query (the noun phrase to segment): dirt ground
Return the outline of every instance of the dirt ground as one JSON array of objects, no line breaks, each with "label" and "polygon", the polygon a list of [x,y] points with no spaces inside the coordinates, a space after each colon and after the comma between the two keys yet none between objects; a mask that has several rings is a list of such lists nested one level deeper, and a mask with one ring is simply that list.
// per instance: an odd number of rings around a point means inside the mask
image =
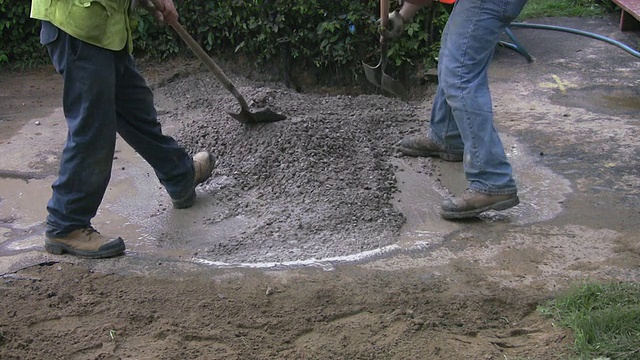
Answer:
[{"label": "dirt ground", "polygon": [[[454,282],[415,271],[387,272],[345,267],[330,272],[306,269],[293,273],[236,271],[191,273],[174,277],[124,276],[94,271],[91,263],[75,264],[48,262],[3,276],[0,327],[0,359],[194,359],[373,359],[388,358],[495,359],[502,358],[561,359],[571,342],[568,333],[536,314],[536,305],[550,295],[539,290],[515,291],[474,276]],[[282,107],[272,109],[290,116],[294,113],[307,114],[313,121],[286,121],[256,129],[246,129],[224,114],[224,109],[235,111],[230,97],[201,90],[216,79],[188,64],[168,81],[154,81],[155,72],[148,70],[149,76],[164,99],[159,105],[164,121],[191,118],[175,136],[191,151],[211,147],[219,157],[216,173],[233,174],[243,182],[208,186],[209,191],[229,190],[218,201],[233,202],[238,212],[261,212],[266,224],[276,224],[276,230],[265,225],[251,229],[223,247],[209,250],[219,259],[247,244],[264,243],[274,236],[286,239],[296,232],[317,249],[305,248],[312,253],[319,253],[327,241],[360,241],[363,251],[391,241],[404,221],[400,213],[389,204],[395,188],[389,159],[393,154],[392,147],[375,146],[400,137],[409,117],[401,112],[385,113],[385,106],[398,101],[379,95],[357,96],[301,93],[244,82],[239,88],[249,100],[261,97]],[[56,103],[60,83],[32,71],[29,75],[9,74],[34,83],[7,105],[25,113],[26,102],[33,113]],[[207,103],[207,98],[220,98],[220,105]],[[310,115],[309,109],[326,109]],[[305,254],[286,254],[294,259]],[[279,260],[280,253],[266,260]],[[406,105],[406,113],[417,111]],[[243,193],[252,188],[250,197]]]},{"label": "dirt ground", "polygon": [[[236,269],[199,269],[160,276],[103,272],[96,261],[78,262],[50,261],[3,275],[0,290],[0,359],[566,359],[570,358],[571,334],[536,312],[536,307],[575,280],[569,272],[580,270],[592,278],[633,278],[629,273],[637,274],[640,252],[637,241],[638,192],[608,195],[621,214],[613,235],[606,229],[590,232],[593,238],[578,239],[567,258],[572,269],[557,276],[551,269],[565,258],[552,258],[534,247],[557,235],[539,225],[521,231],[527,239],[501,250],[491,267],[479,260],[454,256],[436,270],[425,265],[387,271],[382,267],[347,264],[330,269],[302,268],[279,271]],[[430,103],[417,100],[403,102],[378,94],[358,95],[359,89],[318,89],[310,85],[298,92],[265,80],[236,76],[232,78],[255,110],[265,106],[290,117],[286,122],[245,128],[224,113],[237,111],[235,100],[221,89],[212,90],[215,78],[191,62],[177,62],[166,68],[142,68],[156,91],[162,123],[182,124],[174,135],[191,153],[209,147],[219,158],[213,178],[202,187],[228,210],[223,217],[251,214],[260,220],[227,241],[204,250],[211,259],[278,261],[335,255],[334,242],[364,251],[393,243],[406,219],[390,202],[396,192],[393,142],[425,125],[418,120]],[[60,83],[45,69],[24,74],[9,72],[1,74],[5,86],[10,78],[31,84],[2,99],[5,115],[3,140],[20,127],[19,119],[32,118],[59,105]],[[510,236],[511,230],[499,221],[478,224],[478,233],[467,229],[452,234],[446,245],[457,253],[491,251],[494,236]],[[601,239],[611,240],[610,256],[586,260],[580,241],[589,247]],[[546,152],[545,141],[515,124],[499,125],[529,140],[535,151]],[[575,238],[585,234],[580,227],[602,219],[602,213],[593,209],[576,228],[557,230]],[[637,179],[637,159],[621,170],[628,185]],[[270,251],[269,243],[286,243],[299,238],[286,254]],[[571,179],[589,182],[602,174],[585,170]],[[430,96],[432,88],[428,85],[413,90],[417,98]],[[398,259],[408,264],[425,256],[417,252]],[[435,168],[427,161],[423,169],[429,177]],[[580,206],[603,197],[584,197]],[[545,153],[551,162],[561,157]],[[561,248],[567,244],[553,243],[548,246]],[[200,219],[215,223],[218,218]],[[567,165],[558,161],[557,170]]]},{"label": "dirt ground", "polygon": [[0,355],[5,359],[374,359],[567,359],[564,354],[571,342],[569,335],[535,313],[536,304],[545,299],[546,292],[533,289],[521,292],[500,287],[473,275],[462,283],[451,284],[414,271],[393,272],[347,269],[330,272],[302,271],[292,276],[251,272],[214,277],[194,274],[172,278],[124,276],[94,272],[82,265],[49,263],[26,269],[3,279]]}]

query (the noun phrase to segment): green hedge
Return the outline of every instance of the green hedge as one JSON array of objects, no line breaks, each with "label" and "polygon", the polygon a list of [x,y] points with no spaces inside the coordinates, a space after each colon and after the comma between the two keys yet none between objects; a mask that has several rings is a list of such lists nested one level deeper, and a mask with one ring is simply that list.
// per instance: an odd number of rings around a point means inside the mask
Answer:
[{"label": "green hedge", "polygon": [[17,0],[0,0],[0,45],[0,65],[17,62],[27,63],[42,62],[44,61],[46,54],[39,42],[39,23],[29,18],[30,10],[30,2]]},{"label": "green hedge", "polygon": [[[239,0],[199,1],[185,0],[176,3],[182,24],[208,52],[218,55],[232,55],[240,53],[250,62],[263,66],[295,65],[302,69],[311,69],[326,75],[336,75],[354,79],[362,76],[361,65],[363,60],[376,64],[379,59],[377,35],[378,0],[354,1],[304,0]],[[3,46],[0,52],[0,63],[11,64],[46,60],[45,54],[38,42],[39,23],[29,18],[29,3],[18,0],[0,0],[0,36]],[[425,8],[407,28],[407,35],[390,47],[389,52],[390,63],[400,69],[410,66],[428,66],[433,64],[437,45],[432,43],[424,30],[430,12]],[[141,10],[134,18],[134,43],[137,56],[161,59],[188,52],[177,36],[167,27],[158,26],[150,15]]]}]

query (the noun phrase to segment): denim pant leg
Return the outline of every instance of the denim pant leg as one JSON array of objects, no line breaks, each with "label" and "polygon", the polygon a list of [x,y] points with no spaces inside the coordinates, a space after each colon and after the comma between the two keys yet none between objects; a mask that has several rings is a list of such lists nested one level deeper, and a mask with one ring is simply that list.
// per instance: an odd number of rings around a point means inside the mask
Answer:
[{"label": "denim pant leg", "polygon": [[[455,153],[462,153],[464,149],[464,144],[458,126],[455,121],[451,107],[446,99],[446,95],[440,81],[439,81],[432,107],[430,122],[430,128],[428,136],[436,143],[450,152]],[[446,23],[441,38],[441,45],[438,58],[441,59],[444,54],[445,43],[447,42],[448,34],[447,28],[450,23]],[[441,73],[442,66],[438,65],[438,78],[442,77]]]},{"label": "denim pant leg", "polygon": [[117,54],[116,106],[117,130],[123,139],[151,165],[161,183],[173,199],[180,199],[185,197],[193,190],[194,178],[194,168],[192,158],[172,137],[163,135],[154,105],[152,92],[139,72],[131,55],[123,51]]},{"label": "denim pant leg", "polygon": [[431,112],[430,128],[428,137],[441,147],[445,148],[447,152],[453,153],[462,154],[464,150],[464,144],[458,126],[454,120],[452,110],[447,101],[443,88],[438,86],[434,99]]},{"label": "denim pant leg", "polygon": [[[471,189],[488,194],[512,194],[517,192],[516,185],[512,175],[512,169],[508,161],[501,141],[493,123],[492,105],[487,72],[495,48],[504,29],[520,13],[527,0],[458,0],[445,28],[439,58],[439,91],[449,107],[439,104],[439,108],[444,110],[434,111],[431,126],[434,139],[446,142],[447,135],[455,129],[450,120],[454,120],[464,145],[464,170]],[[450,115],[446,112],[450,107]]]},{"label": "denim pant leg", "polygon": [[116,135],[115,90],[115,64],[112,52],[86,43],[74,38],[47,22],[42,23],[41,42],[45,44],[56,69],[63,77],[63,108],[68,128],[67,139],[61,156],[59,174],[52,186],[52,196],[47,205],[48,214],[47,218],[46,235],[52,237],[62,237],[74,230],[90,226],[91,219],[95,216],[106,190],[111,174]]}]

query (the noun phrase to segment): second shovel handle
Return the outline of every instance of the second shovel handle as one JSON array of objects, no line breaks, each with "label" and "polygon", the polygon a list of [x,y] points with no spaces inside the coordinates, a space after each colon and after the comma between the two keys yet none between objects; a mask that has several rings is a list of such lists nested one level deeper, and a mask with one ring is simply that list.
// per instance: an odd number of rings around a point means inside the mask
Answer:
[{"label": "second shovel handle", "polygon": [[389,11],[389,0],[380,0],[380,16],[381,26],[385,29],[388,25]]}]

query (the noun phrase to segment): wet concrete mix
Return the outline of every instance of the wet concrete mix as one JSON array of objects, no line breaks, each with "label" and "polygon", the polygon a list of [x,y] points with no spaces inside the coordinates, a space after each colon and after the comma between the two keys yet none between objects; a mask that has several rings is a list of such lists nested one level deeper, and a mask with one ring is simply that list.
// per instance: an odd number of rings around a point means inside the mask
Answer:
[{"label": "wet concrete mix", "polygon": [[[244,126],[225,113],[238,111],[234,98],[218,85],[212,75],[206,72],[199,72],[176,80],[157,90],[178,105],[166,115],[165,121],[183,121],[183,126],[174,137],[192,153],[205,149],[212,151],[219,158],[212,177],[202,188],[214,195],[214,200],[229,210],[224,216],[242,216],[256,219],[241,234],[206,249],[211,256],[220,259],[241,252],[262,251],[261,260],[274,261],[339,255],[341,247],[355,252],[375,249],[393,242],[404,221],[403,216],[389,201],[397,189],[391,157],[395,156],[394,144],[402,138],[407,125],[417,123],[420,109],[407,102],[382,95],[325,95],[318,93],[302,93],[279,86],[238,86],[254,112],[265,108],[287,116],[286,120],[273,123]],[[286,255],[262,248],[286,247]]]}]

